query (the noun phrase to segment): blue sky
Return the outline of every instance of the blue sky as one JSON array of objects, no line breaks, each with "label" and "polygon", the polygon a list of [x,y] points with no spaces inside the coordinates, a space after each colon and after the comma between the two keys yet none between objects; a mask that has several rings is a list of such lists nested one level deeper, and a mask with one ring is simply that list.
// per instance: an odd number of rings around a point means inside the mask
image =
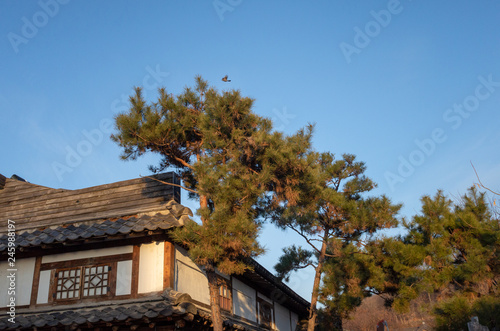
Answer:
[{"label": "blue sky", "polygon": [[[438,188],[451,196],[462,195],[476,180],[470,161],[474,163],[482,181],[493,189],[500,190],[500,106],[500,2],[459,0],[434,2],[413,0],[367,1],[259,1],[237,0],[195,1],[95,1],[59,0],[21,1],[5,0],[0,3],[0,84],[1,140],[0,173],[9,177],[14,173],[33,183],[56,188],[76,189],[149,175],[147,165],[157,161],[153,156],[130,162],[119,161],[120,149],[109,138],[113,116],[127,109],[127,99],[134,86],[143,86],[148,99],[154,99],[157,87],[164,86],[174,94],[193,84],[195,75],[199,74],[220,90],[235,89],[255,99],[254,112],[272,119],[277,128],[291,134],[309,123],[315,123],[314,147],[319,151],[356,154],[368,166],[367,174],[379,185],[373,194],[386,194],[395,202],[405,203],[401,215],[408,217],[418,212],[422,194],[434,194]],[[300,239],[266,225],[260,239],[269,252],[258,260],[271,270],[283,247]],[[309,300],[312,281],[310,272],[292,277],[291,286]],[[233,82],[224,84],[221,79],[226,73]],[[193,202],[183,200],[186,205],[196,207]]]}]

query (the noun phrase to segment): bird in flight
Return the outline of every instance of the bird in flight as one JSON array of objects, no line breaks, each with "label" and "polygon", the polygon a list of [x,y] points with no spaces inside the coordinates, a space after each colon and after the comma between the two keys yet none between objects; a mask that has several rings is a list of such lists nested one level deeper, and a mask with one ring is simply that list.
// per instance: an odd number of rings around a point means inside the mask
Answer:
[{"label": "bird in flight", "polygon": [[227,82],[231,82],[231,80],[228,80],[228,75],[225,75],[222,79],[222,81]]}]

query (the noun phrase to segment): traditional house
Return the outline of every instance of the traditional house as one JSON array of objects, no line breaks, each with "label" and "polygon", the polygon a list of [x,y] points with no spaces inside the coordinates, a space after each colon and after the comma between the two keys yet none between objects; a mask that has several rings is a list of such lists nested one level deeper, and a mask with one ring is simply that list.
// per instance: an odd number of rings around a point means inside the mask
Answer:
[{"label": "traditional house", "polygon": [[[172,241],[169,234],[173,228],[182,226],[192,214],[188,208],[181,205],[179,188],[146,177],[77,190],[53,189],[29,183],[18,177],[6,178],[0,175],[0,308],[0,330],[210,330],[210,316],[208,282],[203,270],[190,259],[186,250]],[[229,330],[295,330],[299,320],[307,315],[308,303],[256,262],[252,261],[254,269],[240,276],[221,275],[220,296],[225,328]],[[178,184],[178,180],[172,172],[156,176],[160,180]]]}]

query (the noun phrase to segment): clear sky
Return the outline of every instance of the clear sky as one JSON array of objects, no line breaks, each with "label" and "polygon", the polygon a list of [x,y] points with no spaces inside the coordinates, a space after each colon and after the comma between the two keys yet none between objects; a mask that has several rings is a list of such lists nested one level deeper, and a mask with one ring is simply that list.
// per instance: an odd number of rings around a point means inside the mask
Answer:
[{"label": "clear sky", "polygon": [[[500,187],[500,1],[425,1],[421,0],[359,1],[346,0],[284,1],[233,0],[199,1],[105,1],[53,0],[25,1],[3,0],[0,4],[0,96],[1,128],[0,173],[8,177],[15,173],[33,183],[55,188],[75,189],[130,179],[149,174],[147,165],[156,162],[154,156],[127,163],[119,160],[120,148],[109,139],[114,115],[127,109],[127,99],[134,86],[143,86],[148,99],[154,99],[160,85],[175,94],[194,83],[194,76],[199,74],[220,90],[236,89],[255,99],[254,112],[273,119],[276,128],[290,134],[310,123],[315,123],[314,147],[319,151],[356,154],[368,166],[367,174],[379,185],[373,194],[386,194],[395,202],[405,203],[401,216],[411,216],[419,211],[420,197],[440,189],[451,196],[462,194],[476,181],[472,160],[484,184],[498,191]],[[266,226],[260,240],[269,250],[260,260],[270,271],[283,247],[301,239]],[[293,278],[290,285],[309,301],[313,279],[306,273]],[[232,83],[220,81],[227,74]],[[183,199],[186,205],[196,207],[195,203]]]}]

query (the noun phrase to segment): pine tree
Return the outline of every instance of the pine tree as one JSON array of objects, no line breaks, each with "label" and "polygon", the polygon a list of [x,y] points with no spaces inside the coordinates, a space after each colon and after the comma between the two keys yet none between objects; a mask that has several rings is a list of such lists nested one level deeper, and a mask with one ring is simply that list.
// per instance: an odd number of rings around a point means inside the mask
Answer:
[{"label": "pine tree", "polygon": [[[391,284],[391,288],[385,288],[394,298],[394,307],[401,311],[406,310],[410,302],[421,294],[426,292],[440,300],[434,308],[438,329],[456,328],[460,323],[462,328],[471,317],[457,311],[472,311],[476,303],[486,302],[490,299],[495,300],[498,306],[498,283],[500,279],[500,224],[492,211],[493,206],[488,205],[485,194],[473,187],[456,202],[449,199],[439,190],[434,197],[425,196],[421,199],[422,203],[421,213],[413,217],[411,221],[404,223],[408,233],[397,238],[384,241],[373,251],[377,258],[376,265],[384,269],[387,284]],[[478,314],[483,313],[481,309],[477,308]],[[489,318],[496,318],[490,314]]]},{"label": "pine tree", "polygon": [[293,205],[295,199],[290,188],[298,184],[302,170],[294,166],[294,157],[309,149],[312,127],[291,136],[272,131],[271,121],[261,117],[252,112],[253,99],[241,96],[239,91],[230,91],[219,93],[198,75],[195,88],[186,88],[184,92],[175,97],[162,88],[157,101],[149,104],[144,100],[140,88],[136,88],[135,95],[130,97],[131,107],[129,111],[116,117],[117,133],[111,138],[123,148],[122,159],[133,160],[147,152],[158,153],[162,157],[158,165],[150,167],[153,172],[159,172],[172,167],[182,180],[182,187],[188,191],[191,198],[198,199],[200,208],[196,211],[201,219],[201,225],[193,221],[174,231],[174,239],[188,248],[191,258],[198,264],[204,267],[209,283],[210,300],[214,330],[222,330],[223,323],[219,303],[219,285],[215,269],[227,274],[240,274],[251,267],[246,263],[247,259],[261,254],[263,250],[256,240],[261,226],[261,214],[267,204],[287,200]]},{"label": "pine tree", "polygon": [[[397,224],[396,215],[400,207],[392,204],[385,196],[363,198],[363,194],[375,188],[375,184],[363,174],[366,168],[363,162],[357,162],[354,155],[345,154],[342,159],[336,161],[332,154],[326,153],[319,155],[311,153],[303,159],[310,164],[310,171],[297,194],[302,197],[299,204],[294,206],[284,205],[280,208],[276,208],[273,218],[277,225],[284,229],[291,229],[303,237],[309,249],[294,245],[284,250],[284,254],[275,267],[279,277],[287,279],[292,271],[311,266],[315,268],[315,273],[308,326],[309,331],[314,330],[318,313],[316,305],[319,299],[334,306],[330,312],[339,317],[347,307],[341,305],[341,301],[348,296],[363,290],[362,284],[359,283],[360,273],[356,268],[356,263],[362,261],[356,256],[366,254],[360,248],[368,237],[380,229],[392,227]],[[342,267],[349,268],[349,278],[343,277],[344,283],[340,285],[334,275],[338,275]]]},{"label": "pine tree", "polygon": [[413,221],[405,225],[409,232],[402,241],[412,249],[419,249],[421,258],[420,263],[417,267],[419,277],[417,282],[425,284],[431,290],[442,290],[451,285],[456,292],[469,293],[474,296],[485,295],[496,289],[495,282],[499,279],[500,273],[499,252],[500,238],[500,230],[498,220],[493,218],[485,198],[485,194],[479,192],[473,186],[467,193],[461,197],[461,201],[455,204],[440,191],[432,198],[428,196],[422,197],[422,213],[413,217]]}]

